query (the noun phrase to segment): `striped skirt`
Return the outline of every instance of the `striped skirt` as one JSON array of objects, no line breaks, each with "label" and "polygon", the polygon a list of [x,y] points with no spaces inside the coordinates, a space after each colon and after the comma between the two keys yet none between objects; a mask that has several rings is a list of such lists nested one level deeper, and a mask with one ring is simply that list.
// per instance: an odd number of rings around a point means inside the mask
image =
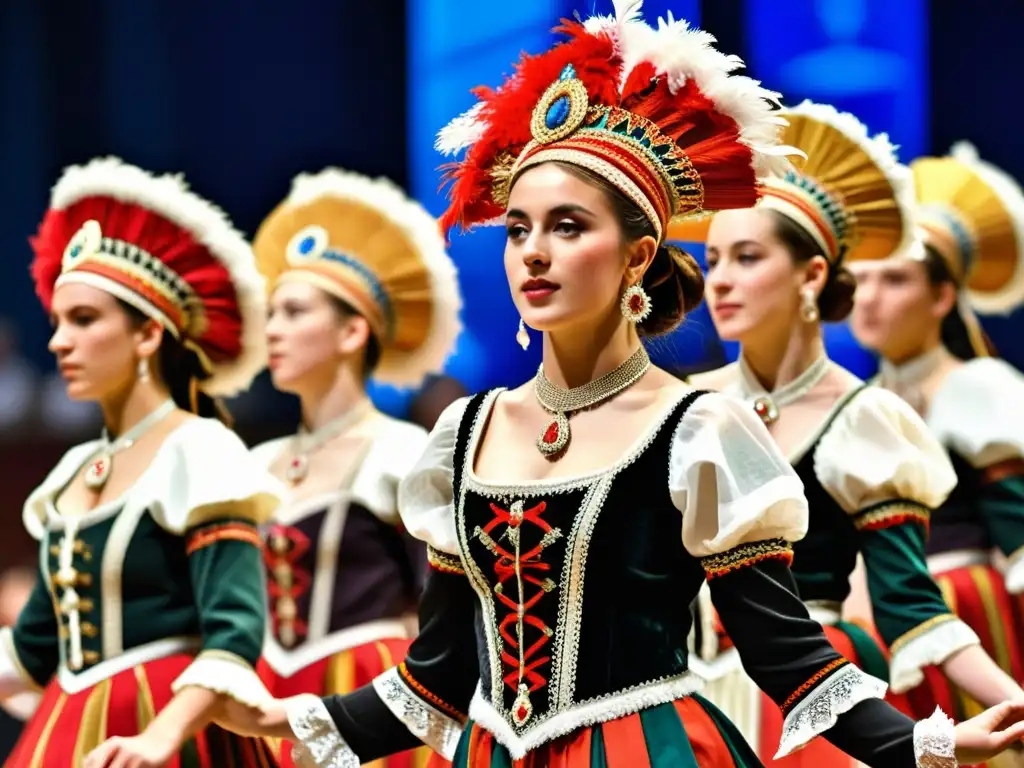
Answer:
[{"label": "striped skirt", "polygon": [[582,729],[544,744],[522,759],[514,760],[506,749],[489,733],[471,721],[467,725],[453,760],[455,768],[743,768],[760,766],[758,759],[732,724],[714,705],[699,696],[693,695],[676,701],[646,709],[634,714]]},{"label": "striped skirt", "polygon": [[[73,694],[65,693],[55,678],[46,689],[38,709],[27,723],[15,748],[5,764],[5,768],[80,768],[86,755],[110,737],[119,736],[129,737],[141,733],[173,696],[171,684],[194,661],[191,655],[177,654],[140,665],[114,675],[89,688]],[[272,748],[262,741],[240,737],[211,725],[187,742],[176,757],[167,764],[168,768],[274,768],[277,764]]]},{"label": "striped skirt", "polygon": [[[309,692],[321,696],[349,693],[371,682],[376,676],[398,664],[405,656],[411,641],[403,639],[384,639],[357,646],[317,661],[287,677],[281,676],[262,660],[256,669],[266,686],[277,699]],[[444,768],[450,764],[426,746],[365,764],[370,768]],[[284,741],[275,745],[282,768],[294,768],[291,742]]]}]

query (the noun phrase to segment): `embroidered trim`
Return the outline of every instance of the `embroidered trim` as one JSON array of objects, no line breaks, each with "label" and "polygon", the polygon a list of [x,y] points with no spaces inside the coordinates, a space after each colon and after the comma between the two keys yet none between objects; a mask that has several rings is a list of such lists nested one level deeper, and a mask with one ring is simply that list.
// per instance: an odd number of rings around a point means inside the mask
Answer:
[{"label": "embroidered trim", "polygon": [[951,614],[943,614],[933,618],[902,636],[891,645],[890,686],[894,693],[902,693],[919,685],[924,679],[923,668],[940,664],[953,654],[968,646],[981,644],[977,634],[959,618]]},{"label": "embroidered trim", "polygon": [[958,768],[955,753],[955,726],[951,718],[945,715],[937,706],[935,711],[930,717],[915,724],[913,734],[915,760],[918,768]]},{"label": "embroidered trim", "polygon": [[816,672],[795,690],[790,695],[779,707],[785,713],[808,691],[812,688],[822,679],[838,668],[849,663],[848,659],[842,657],[834,660]]},{"label": "embroidered trim", "polygon": [[925,505],[911,499],[893,499],[869,506],[854,514],[853,522],[856,529],[862,531],[873,531],[882,530],[909,522],[915,522],[921,524],[927,531],[929,527],[931,510]]},{"label": "embroidered trim", "polygon": [[[493,565],[496,581],[493,590],[496,600],[507,610],[497,627],[502,640],[501,662],[504,666],[503,682],[516,693],[511,715],[517,726],[522,727],[534,713],[530,695],[548,685],[549,679],[541,669],[552,657],[541,653],[555,631],[530,611],[547,595],[558,587],[546,574],[552,566],[541,558],[543,551],[563,536],[561,529],[551,526],[542,516],[548,507],[546,501],[540,501],[527,509],[522,500],[516,500],[506,510],[491,502],[489,506],[494,518],[484,526],[475,526],[473,534],[495,557]],[[536,544],[524,550],[522,539],[525,524],[537,529],[541,534]],[[509,586],[515,586],[515,598],[505,593]],[[510,542],[511,551],[498,543],[498,539]],[[534,630],[532,642],[527,640],[527,628]],[[504,526],[499,535],[498,526]]]},{"label": "embroidered trim", "polygon": [[1014,478],[1024,477],[1024,458],[1017,457],[998,462],[985,467],[980,470],[980,482],[983,484],[993,484]]},{"label": "embroidered trim", "polygon": [[263,541],[258,531],[251,525],[236,522],[221,525],[208,527],[190,534],[187,539],[186,554],[190,556],[197,551],[222,541],[234,540],[251,544],[258,549],[262,549]]},{"label": "embroidered trim", "polygon": [[289,723],[297,739],[293,749],[293,759],[298,768],[359,768],[361,762],[353,750],[347,745],[321,699],[311,694],[303,694],[286,701],[286,712]]},{"label": "embroidered trim", "polygon": [[458,556],[447,554],[428,545],[427,550],[428,558],[428,562],[431,567],[439,572],[458,575],[464,575],[465,573],[461,560]]},{"label": "embroidered trim", "polygon": [[267,573],[266,585],[268,596],[273,637],[285,648],[293,648],[309,636],[308,622],[299,614],[298,603],[311,589],[314,577],[302,564],[302,560],[311,547],[310,539],[298,528],[274,523],[267,533],[264,552],[264,561]]},{"label": "embroidered trim", "polygon": [[762,561],[769,559],[781,560],[788,564],[792,562],[793,555],[792,548],[789,542],[783,539],[777,538],[741,544],[725,552],[700,558],[708,580],[720,577],[739,569],[752,566]]},{"label": "embroidered trim", "polygon": [[857,704],[868,699],[884,697],[887,689],[886,683],[865,673],[853,664],[846,664],[841,667],[794,706],[785,717],[779,749],[774,758],[779,759],[797,751],[811,740],[834,726],[841,715],[849,711]]},{"label": "embroidered trim", "polygon": [[469,715],[471,720],[493,735],[498,742],[508,749],[513,760],[520,760],[529,752],[543,744],[580,729],[620,718],[656,706],[683,698],[701,689],[704,683],[689,672],[672,677],[660,679],[576,703],[570,708],[539,719],[521,734],[516,734],[503,713],[484,697],[479,686],[472,700]]},{"label": "embroidered trim", "polygon": [[404,724],[410,732],[449,761],[453,759],[463,729],[461,723],[429,705],[405,685],[396,668],[392,668],[375,678],[372,683],[375,690],[392,714]]},{"label": "embroidered trim", "polygon": [[409,671],[404,661],[398,665],[398,672],[405,683],[424,699],[451,717],[460,721],[466,720],[466,715],[444,701],[439,697],[429,691],[416,680]]}]

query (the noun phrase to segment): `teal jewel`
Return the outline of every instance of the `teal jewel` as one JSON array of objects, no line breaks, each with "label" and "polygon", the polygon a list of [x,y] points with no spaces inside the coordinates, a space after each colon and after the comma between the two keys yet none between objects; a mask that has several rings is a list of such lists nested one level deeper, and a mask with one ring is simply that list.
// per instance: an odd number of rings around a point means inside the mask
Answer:
[{"label": "teal jewel", "polygon": [[70,249],[69,254],[70,258],[74,259],[78,257],[81,253],[83,248],[81,244],[76,244]]},{"label": "teal jewel", "polygon": [[301,255],[305,256],[311,253],[315,246],[316,242],[314,236],[307,236],[298,244],[298,251]]},{"label": "teal jewel", "polygon": [[565,66],[559,76],[559,80],[575,79],[577,76],[573,65],[570,63]]},{"label": "teal jewel", "polygon": [[568,117],[570,112],[571,103],[568,95],[561,95],[550,106],[547,111],[545,117],[545,125],[549,130],[553,130],[564,124]]}]

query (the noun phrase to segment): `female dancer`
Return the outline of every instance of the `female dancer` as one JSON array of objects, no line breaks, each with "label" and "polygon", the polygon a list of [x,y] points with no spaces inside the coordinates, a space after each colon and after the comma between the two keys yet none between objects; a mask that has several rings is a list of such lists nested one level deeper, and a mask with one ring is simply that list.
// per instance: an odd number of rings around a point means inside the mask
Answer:
[{"label": "female dancer", "polygon": [[[859,286],[851,326],[859,341],[883,356],[879,384],[899,394],[924,416],[933,433],[947,449],[958,478],[957,488],[932,516],[927,562],[952,609],[981,636],[983,646],[1016,681],[1024,679],[1022,607],[1016,596],[1024,589],[1024,426],[1018,411],[1001,406],[1024,395],[1024,380],[1010,365],[992,356],[971,306],[987,312],[1009,312],[1024,300],[1024,192],[1003,173],[979,160],[971,148],[961,145],[951,157],[918,159],[912,165],[918,202],[917,220],[923,245],[888,260],[852,265]],[[965,717],[979,710],[969,687],[949,688],[933,670],[926,671],[946,710]],[[990,561],[991,548],[998,547],[1009,560],[1004,580]]]},{"label": "female dancer", "polygon": [[[854,286],[844,263],[885,256],[898,249],[912,228],[909,171],[898,163],[885,137],[871,138],[854,116],[808,102],[785,114],[789,124],[781,140],[804,151],[809,159],[783,179],[769,181],[758,207],[716,215],[707,234],[707,301],[720,338],[741,342],[740,361],[690,381],[741,399],[759,414],[803,482],[812,509],[808,535],[795,545],[793,571],[799,592],[837,650],[871,673],[889,680],[893,693],[903,693],[922,683],[924,667],[935,664],[990,705],[1024,693],[984,654],[973,631],[951,614],[923,562],[929,512],[944,501],[956,480],[945,454],[916,414],[900,399],[883,390],[869,387],[826,357],[819,320],[838,321],[850,311]],[[878,631],[893,653],[887,671],[881,647],[866,633],[839,620],[857,555],[862,554]],[[762,760],[770,760],[782,723],[771,701],[762,700],[758,743]],[[821,754],[814,748],[788,762],[842,764],[832,748],[819,742]],[[923,698],[918,707],[902,702],[912,715],[925,716],[936,704]],[[754,699],[763,699],[751,681],[746,686]],[[719,673],[730,666],[718,661]]]},{"label": "female dancer", "polygon": [[77,768],[89,752],[113,736],[101,750],[101,762],[124,766],[264,766],[273,761],[263,742],[242,740],[209,723],[225,697],[253,704],[267,694],[252,667],[261,652],[264,618],[260,579],[260,542],[257,528],[278,504],[284,489],[251,459],[244,445],[222,422],[212,397],[243,389],[263,365],[263,286],[249,246],[216,208],[188,191],[177,176],[156,177],[111,157],[68,169],[53,190],[51,205],[33,242],[36,289],[55,326],[50,343],[72,399],[99,402],[106,426],[101,438],[70,449],[24,505],[24,525],[39,543],[40,569],[34,592],[14,627],[0,630],[0,696],[32,686],[46,687],[42,700],[6,766]]},{"label": "female dancer", "polygon": [[[483,101],[442,137],[445,144],[470,144],[466,158],[454,168],[453,204],[441,223],[467,226],[504,216],[508,234],[504,266],[524,323],[543,332],[543,366],[532,381],[517,389],[487,392],[449,406],[432,433],[427,450],[400,490],[400,508],[409,530],[429,543],[433,567],[421,606],[421,631],[401,666],[345,697],[302,696],[250,710],[229,704],[223,720],[241,731],[300,737],[314,766],[353,766],[423,740],[464,766],[666,766],[759,765],[757,759],[721,712],[697,695],[685,664],[690,600],[706,577],[748,666],[789,715],[781,750],[789,753],[822,731],[873,766],[915,765],[915,725],[877,698],[885,687],[837,654],[795,596],[789,570],[790,544],[805,533],[807,510],[800,483],[753,412],[721,395],[700,393],[650,364],[639,337],[669,330],[701,299],[702,280],[694,259],[661,244],[671,217],[756,202],[756,169],[773,147],[775,124],[765,92],[754,81],[729,75],[736,61],[709,48],[707,35],[671,20],[654,31],[636,17],[637,3],[618,4],[618,17],[564,25],[570,40],[544,55],[525,59],[505,87],[481,93]],[[957,732],[942,714],[916,727],[918,760],[943,765],[1001,748],[1020,731],[989,732],[1009,704]]]},{"label": "female dancer", "polygon": [[[397,509],[397,485],[425,449],[427,432],[418,426],[392,419],[373,409],[364,386],[369,376],[394,385],[416,385],[443,365],[458,335],[460,298],[454,269],[436,220],[389,182],[329,168],[318,174],[297,176],[288,199],[261,226],[254,243],[258,265],[272,288],[267,334],[271,375],[276,388],[299,396],[304,424],[298,435],[265,443],[253,451],[259,461],[292,487],[290,505],[279,510],[267,531],[265,557],[270,616],[261,672],[266,685],[278,698],[309,692],[324,695],[350,692],[403,659],[416,628],[415,608],[427,570],[426,547],[402,531]],[[389,767],[414,765],[411,754],[390,759]],[[432,753],[422,747],[421,763]]]}]

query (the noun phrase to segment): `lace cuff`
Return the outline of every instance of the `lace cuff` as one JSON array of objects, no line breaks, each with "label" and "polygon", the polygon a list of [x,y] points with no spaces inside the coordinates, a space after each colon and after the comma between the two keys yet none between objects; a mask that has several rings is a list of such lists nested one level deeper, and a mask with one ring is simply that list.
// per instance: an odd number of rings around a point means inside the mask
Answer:
[{"label": "lace cuff", "polygon": [[406,685],[397,668],[392,668],[375,678],[372,683],[378,695],[394,716],[406,726],[408,730],[425,744],[449,761],[453,759],[463,729],[459,722],[443,712],[429,704]]},{"label": "lace cuff", "polygon": [[837,723],[839,716],[849,711],[860,702],[873,698],[883,698],[887,689],[886,683],[865,673],[851,663],[846,663],[797,703],[785,717],[779,749],[774,759],[780,759],[800,749],[813,739],[831,728]]},{"label": "lace cuff", "polygon": [[943,614],[930,619],[896,640],[891,647],[890,676],[890,687],[894,693],[902,693],[914,688],[924,680],[923,668],[940,664],[956,652],[972,645],[977,645],[981,642],[975,632],[962,621],[951,614]]},{"label": "lace cuff", "polygon": [[311,694],[304,694],[288,700],[287,705],[287,716],[296,740],[293,750],[293,760],[297,768],[359,768],[360,764],[359,758],[343,739],[321,698]]},{"label": "lace cuff", "polygon": [[918,768],[957,768],[958,764],[955,757],[955,727],[953,721],[943,713],[941,709],[937,708],[928,719],[915,723],[913,740],[916,764]]},{"label": "lace cuff", "polygon": [[191,686],[204,688],[232,698],[248,706],[257,706],[272,698],[263,683],[249,664],[239,657],[227,652],[213,650],[200,653],[172,684],[172,692],[177,693],[184,688]]}]

